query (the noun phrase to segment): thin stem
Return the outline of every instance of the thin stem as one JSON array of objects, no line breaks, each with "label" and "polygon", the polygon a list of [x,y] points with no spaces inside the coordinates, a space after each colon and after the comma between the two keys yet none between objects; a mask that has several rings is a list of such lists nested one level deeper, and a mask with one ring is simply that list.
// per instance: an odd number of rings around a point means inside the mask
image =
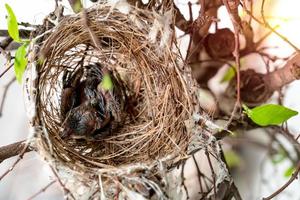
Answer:
[{"label": "thin stem", "polygon": [[278,32],[272,27],[270,25],[265,18],[264,11],[265,0],[262,0],[261,9],[261,14],[264,25],[267,27],[274,33],[287,43],[292,47],[298,52],[300,51],[300,49],[291,42],[284,36]]},{"label": "thin stem", "polygon": [[12,68],[14,64],[12,63],[11,65],[4,70],[5,71],[0,74],[0,78],[1,78]]},{"label": "thin stem", "polygon": [[32,200],[42,193],[44,192],[57,181],[55,180],[52,181],[45,186],[33,195],[26,200]]},{"label": "thin stem", "polygon": [[299,160],[297,167],[295,171],[287,182],[281,187],[272,194],[269,196],[262,199],[264,200],[270,200],[272,199],[285,190],[292,182],[298,178],[298,175],[300,171],[300,162]]}]

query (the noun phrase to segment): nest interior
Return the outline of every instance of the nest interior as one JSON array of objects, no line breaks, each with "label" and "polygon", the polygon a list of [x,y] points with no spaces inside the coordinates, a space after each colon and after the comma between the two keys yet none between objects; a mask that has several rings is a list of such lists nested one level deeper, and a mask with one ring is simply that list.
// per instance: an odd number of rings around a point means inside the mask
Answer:
[{"label": "nest interior", "polygon": [[[192,106],[190,102],[190,95],[178,64],[179,56],[172,48],[171,43],[165,45],[163,50],[159,50],[160,42],[164,37],[161,33],[156,34],[155,41],[149,42],[149,34],[158,21],[154,12],[135,9],[128,14],[124,14],[115,9],[112,13],[110,7],[103,6],[87,10],[85,20],[80,13],[63,19],[46,40],[40,50],[43,57],[43,62],[38,69],[38,90],[36,123],[44,127],[44,134],[41,135],[39,147],[45,152],[51,152],[51,156],[71,167],[110,167],[142,162],[148,163],[171,154],[185,155],[190,138],[183,122],[189,118]],[[63,121],[61,115],[61,98],[63,83],[63,77],[66,72],[73,74],[80,68],[93,63],[99,63],[110,70],[119,84],[113,86],[122,90],[122,108],[119,112],[122,119],[119,123],[117,128],[103,138],[95,140],[63,140],[60,136]]]}]

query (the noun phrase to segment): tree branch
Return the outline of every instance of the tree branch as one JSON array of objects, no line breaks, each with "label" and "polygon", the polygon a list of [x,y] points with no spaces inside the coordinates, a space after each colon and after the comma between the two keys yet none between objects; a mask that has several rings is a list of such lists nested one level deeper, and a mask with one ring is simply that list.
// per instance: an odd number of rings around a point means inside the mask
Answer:
[{"label": "tree branch", "polygon": [[268,74],[265,77],[266,82],[270,88],[271,91],[279,90],[282,87],[296,80],[300,79],[300,54],[298,53],[295,55],[290,59],[289,59],[283,67]]},{"label": "tree branch", "polygon": [[13,40],[12,38],[8,36],[9,37],[7,37],[1,41],[0,46],[1,48],[5,50],[11,43]]},{"label": "tree branch", "polygon": [[[22,152],[26,146],[26,142],[25,141],[22,141],[18,142],[4,146],[0,147],[0,163],[7,159],[18,155],[22,153]],[[32,151],[33,150],[28,147],[28,148],[26,148],[25,153],[28,152]]]},{"label": "tree branch", "polygon": [[55,180],[54,180],[50,182],[45,186],[33,195],[26,200],[33,200],[34,199],[39,195],[44,192],[57,181]]},{"label": "tree branch", "polygon": [[297,167],[295,171],[290,178],[285,184],[272,194],[269,196],[262,199],[265,200],[270,200],[272,199],[279,194],[285,190],[292,182],[298,178],[298,175],[300,171],[300,162],[299,160]]}]

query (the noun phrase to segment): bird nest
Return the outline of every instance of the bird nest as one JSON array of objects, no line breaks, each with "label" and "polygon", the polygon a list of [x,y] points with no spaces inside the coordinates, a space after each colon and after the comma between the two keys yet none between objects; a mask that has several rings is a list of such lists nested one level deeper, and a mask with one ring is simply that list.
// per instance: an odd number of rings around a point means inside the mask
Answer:
[{"label": "bird nest", "polygon": [[[190,70],[184,67],[180,54],[174,43],[173,11],[166,8],[164,12],[144,10],[132,7],[124,13],[117,9],[104,5],[98,5],[75,15],[64,17],[58,25],[36,37],[39,43],[30,45],[29,61],[24,80],[25,102],[34,140],[33,144],[39,153],[51,166],[58,179],[64,179],[60,183],[67,194],[74,199],[90,199],[98,195],[114,198],[127,199],[137,198],[142,199],[137,193],[149,198],[155,193],[159,199],[181,198],[178,192],[184,181],[184,177],[166,175],[169,169],[178,165],[199,149],[205,149],[211,173],[217,172],[216,168],[212,167],[210,158],[220,163],[221,179],[215,180],[211,187],[228,178],[228,173],[221,160],[218,147],[210,133],[201,129],[200,122],[203,116],[199,114],[194,81],[191,77]],[[90,117],[84,120],[86,126],[101,122],[96,131],[86,132],[79,138],[64,134],[67,128],[78,128],[80,123],[76,121],[72,126],[67,126],[72,113],[79,112],[79,118],[85,118],[84,110],[96,114],[96,118]],[[86,100],[88,95],[82,98],[82,91],[90,87],[101,99],[100,103]],[[66,109],[73,99],[81,102],[74,105]],[[105,88],[105,74],[111,87]],[[80,94],[75,97],[67,92],[71,85],[72,94]],[[208,195],[214,189],[208,189],[203,195]],[[210,174],[206,180],[211,181]],[[97,83],[93,87],[95,79]]]},{"label": "bird nest", "polygon": [[[139,10],[135,8],[126,14],[107,6],[100,6],[88,10],[83,13],[66,17],[54,28],[43,44],[39,52],[39,59],[34,61],[38,77],[34,80],[36,100],[35,104],[36,114],[33,120],[34,127],[40,127],[43,134],[38,135],[38,149],[54,158],[72,169],[81,170],[96,168],[112,168],[134,163],[151,163],[157,159],[170,155],[185,156],[190,138],[185,126],[185,121],[189,118],[191,110],[191,95],[189,91],[185,79],[182,75],[182,67],[179,66],[180,58],[172,46],[173,39],[172,14],[166,17],[151,11]],[[97,137],[92,136],[81,139],[65,139],[61,137],[67,117],[63,117],[62,108],[62,103],[64,84],[73,80],[81,69],[82,73],[76,78],[82,81],[89,79],[90,74],[84,70],[89,66],[97,66],[101,72],[109,71],[113,81],[113,91],[106,91],[117,96],[118,101],[104,97],[113,107],[116,103],[118,108],[113,111],[119,116],[111,119],[110,126],[98,131]]]}]

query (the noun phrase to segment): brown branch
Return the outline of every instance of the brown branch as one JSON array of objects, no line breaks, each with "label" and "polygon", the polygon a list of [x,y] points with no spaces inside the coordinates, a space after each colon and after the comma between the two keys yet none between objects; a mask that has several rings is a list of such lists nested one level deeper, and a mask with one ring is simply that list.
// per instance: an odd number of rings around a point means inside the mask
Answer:
[{"label": "brown branch", "polygon": [[24,155],[28,150],[30,146],[30,142],[29,141],[25,141],[27,142],[24,142],[24,147],[23,145],[21,149],[20,147],[20,150],[18,154],[19,155],[17,159],[8,170],[3,173],[0,177],[0,181],[14,169],[18,163],[22,160]]},{"label": "brown branch", "polygon": [[[277,130],[280,134],[282,136],[286,138],[294,149],[295,153],[296,152],[298,160],[300,160],[300,143],[296,140],[298,139],[293,136],[295,135],[291,133],[284,129],[282,128],[284,127],[278,126],[272,126],[274,127],[270,127],[273,128],[276,132]],[[297,161],[293,164],[297,165]]]},{"label": "brown branch", "polygon": [[298,178],[298,175],[300,171],[300,162],[299,160],[297,167],[295,171],[287,182],[281,187],[272,194],[269,196],[262,199],[264,200],[270,200],[282,192],[293,182]]},{"label": "brown branch", "polygon": [[[19,142],[15,142],[15,143],[0,147],[0,163],[9,158],[19,155],[24,149],[26,145],[26,143],[25,141],[21,141]],[[33,150],[28,147],[27,147],[25,151],[25,152],[29,152]]]},{"label": "brown branch", "polygon": [[[292,58],[288,60],[282,68],[266,74],[260,73],[255,72],[255,70],[251,69],[244,70],[240,72],[240,97],[243,102],[249,106],[256,106],[261,104],[267,101],[272,95],[275,91],[279,91],[283,87],[295,80],[300,80],[300,54],[295,54]],[[233,99],[236,94],[236,88],[239,87],[233,79],[226,90],[226,94],[228,94],[228,97]]]},{"label": "brown branch", "polygon": [[[235,58],[236,70],[236,94],[237,92],[236,101],[234,107],[229,120],[228,121],[226,126],[227,128],[232,121],[240,105],[241,97],[241,91],[240,87],[241,83],[240,70],[240,50],[239,33],[241,28],[240,23],[240,19],[238,15],[237,8],[238,10],[238,5],[237,1],[234,0],[232,1],[228,0],[223,0],[223,3],[225,6],[229,15],[230,15],[231,20],[234,27],[234,28],[235,48],[233,53]],[[235,2],[233,7],[231,3],[230,5],[229,2],[233,2],[233,1]]]},{"label": "brown branch", "polygon": [[[32,31],[31,30],[23,29],[19,29],[19,33],[21,38],[29,38]],[[1,29],[0,32],[0,37],[9,37],[9,35],[8,30]]]},{"label": "brown branch", "polygon": [[208,163],[212,174],[211,173],[213,180],[213,189],[215,200],[216,198],[217,192],[217,188],[215,187],[217,187],[216,183],[217,185],[216,180],[216,174],[213,167],[210,157],[209,153],[207,149],[205,149],[205,154],[207,158]]},{"label": "brown branch", "polygon": [[300,54],[296,54],[290,59],[289,59],[283,67],[270,73],[265,75],[264,79],[266,82],[266,83],[271,91],[275,91],[278,90],[284,86],[294,81],[300,79]]},{"label": "brown branch", "polygon": [[45,186],[33,195],[26,200],[32,200],[42,193],[44,192],[57,181],[55,180],[52,181]]},{"label": "brown branch", "polygon": [[11,43],[13,40],[12,38],[8,36],[9,37],[7,37],[1,41],[0,46],[1,48],[5,50]]},{"label": "brown branch", "polygon": [[[13,39],[9,36],[7,37],[3,40],[1,41],[0,46],[0,50],[1,52],[5,57],[7,61],[5,62],[8,62],[4,65],[8,66],[11,60],[11,54],[6,51],[10,45],[13,41]],[[12,64],[6,68],[0,75],[0,78],[9,71],[9,69],[14,65]],[[9,83],[6,87],[6,88],[9,87]],[[1,114],[2,109],[1,107],[0,116]],[[6,90],[5,91],[6,93]]]},{"label": "brown branch", "polygon": [[[242,200],[240,193],[233,180],[229,181],[226,181],[222,182],[219,186],[218,193],[217,195],[218,199],[232,199],[234,197],[235,200]],[[218,145],[220,149],[220,157],[223,163],[225,163],[227,169],[229,169],[229,167],[226,161],[222,147],[220,143]],[[223,189],[222,191],[222,186],[224,190],[225,189],[226,192],[225,193]],[[223,196],[221,198],[218,196]],[[221,192],[221,195],[220,194]]]},{"label": "brown branch", "polygon": [[181,173],[180,177],[181,175],[181,185],[184,189],[186,194],[187,199],[189,199],[189,195],[188,190],[184,182],[185,182],[184,172],[186,161],[185,159],[182,164]]},{"label": "brown branch", "polygon": [[4,74],[5,75],[13,66],[13,64],[12,64],[4,70],[0,75],[0,78],[2,78]]},{"label": "brown branch", "polygon": [[192,154],[192,156],[197,172],[197,176],[199,184],[201,194],[202,193],[204,192],[203,189],[201,178],[202,174],[200,170],[199,166],[195,157],[195,154]]}]

